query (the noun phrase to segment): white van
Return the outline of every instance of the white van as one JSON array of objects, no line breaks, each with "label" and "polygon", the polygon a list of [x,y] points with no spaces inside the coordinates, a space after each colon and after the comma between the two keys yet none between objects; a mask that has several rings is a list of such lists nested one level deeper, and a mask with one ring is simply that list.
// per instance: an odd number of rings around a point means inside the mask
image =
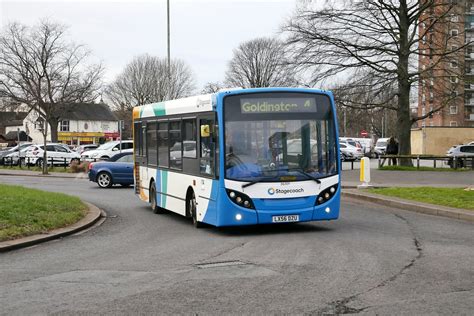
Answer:
[{"label": "white van", "polygon": [[374,152],[376,156],[377,157],[385,154],[387,145],[389,138],[379,138],[376,143],[374,148]]}]

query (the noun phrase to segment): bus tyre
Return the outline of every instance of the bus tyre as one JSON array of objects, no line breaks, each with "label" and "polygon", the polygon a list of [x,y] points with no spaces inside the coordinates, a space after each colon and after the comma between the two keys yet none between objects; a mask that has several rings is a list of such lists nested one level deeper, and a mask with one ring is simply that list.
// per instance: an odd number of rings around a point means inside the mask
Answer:
[{"label": "bus tyre", "polygon": [[191,215],[194,227],[199,228],[201,228],[205,226],[204,223],[198,221],[197,218],[197,205],[195,196],[194,191],[188,199],[188,208],[189,212]]},{"label": "bus tyre", "polygon": [[165,210],[157,205],[156,194],[156,187],[155,182],[152,182],[149,192],[150,192],[150,202],[153,213],[158,214],[163,214]]}]

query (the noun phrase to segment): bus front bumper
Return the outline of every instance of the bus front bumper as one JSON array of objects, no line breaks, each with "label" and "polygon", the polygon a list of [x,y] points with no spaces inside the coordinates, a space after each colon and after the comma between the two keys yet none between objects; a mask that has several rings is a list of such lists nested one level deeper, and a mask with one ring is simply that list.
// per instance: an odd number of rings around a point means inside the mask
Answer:
[{"label": "bus front bumper", "polygon": [[276,207],[273,209],[259,209],[257,210],[241,207],[228,200],[220,206],[226,211],[220,213],[216,226],[234,226],[247,225],[268,224],[315,221],[334,220],[339,217],[340,199],[340,192],[338,191],[334,197],[327,202],[320,205],[315,206],[296,208],[292,207],[286,208]]}]

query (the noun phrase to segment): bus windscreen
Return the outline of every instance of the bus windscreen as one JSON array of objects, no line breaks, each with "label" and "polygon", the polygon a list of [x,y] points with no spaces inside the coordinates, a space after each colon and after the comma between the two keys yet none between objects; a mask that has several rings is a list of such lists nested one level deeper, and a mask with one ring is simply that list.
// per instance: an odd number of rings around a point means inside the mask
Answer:
[{"label": "bus windscreen", "polygon": [[284,181],[296,181],[321,178],[337,174],[336,132],[334,117],[329,97],[322,94],[298,93],[283,93],[274,92],[256,94],[229,96],[224,99],[225,167],[225,178],[240,181],[252,181],[259,180],[263,182]]}]

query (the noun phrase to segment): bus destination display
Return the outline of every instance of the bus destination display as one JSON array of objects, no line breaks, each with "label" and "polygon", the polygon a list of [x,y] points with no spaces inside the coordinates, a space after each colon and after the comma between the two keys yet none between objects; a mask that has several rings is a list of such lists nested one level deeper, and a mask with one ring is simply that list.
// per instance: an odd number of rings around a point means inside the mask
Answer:
[{"label": "bus destination display", "polygon": [[266,98],[244,99],[244,98],[240,100],[241,110],[241,114],[285,113],[293,113],[316,112],[316,102],[314,98]]}]

